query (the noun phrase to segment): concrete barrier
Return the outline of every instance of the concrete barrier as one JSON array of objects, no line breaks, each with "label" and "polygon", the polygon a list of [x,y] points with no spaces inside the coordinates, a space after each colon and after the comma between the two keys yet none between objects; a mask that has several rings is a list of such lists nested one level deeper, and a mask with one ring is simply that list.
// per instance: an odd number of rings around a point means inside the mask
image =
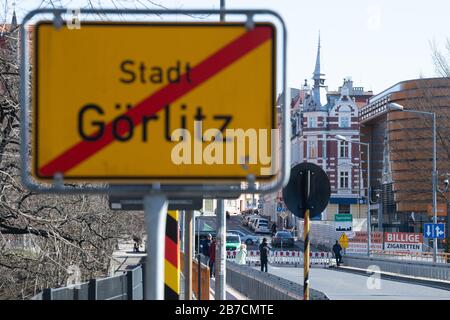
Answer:
[{"label": "concrete barrier", "polygon": [[376,266],[383,272],[395,273],[397,274],[404,275],[448,281],[450,281],[450,265],[445,263],[435,263],[399,260],[388,259],[390,258],[369,257],[350,255],[346,255],[343,257],[344,261],[344,265],[362,269],[366,269],[370,266]]},{"label": "concrete barrier", "polygon": [[[245,265],[239,265],[231,261],[227,261],[226,280],[227,284],[248,298],[254,300],[303,300],[303,286],[299,284],[276,276],[269,273],[259,271]],[[310,288],[310,300],[328,300],[328,297],[324,293]]]}]

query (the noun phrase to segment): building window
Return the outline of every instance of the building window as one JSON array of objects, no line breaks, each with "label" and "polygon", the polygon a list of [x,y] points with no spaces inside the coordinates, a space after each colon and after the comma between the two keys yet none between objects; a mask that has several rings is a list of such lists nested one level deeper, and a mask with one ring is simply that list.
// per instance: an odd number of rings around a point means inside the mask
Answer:
[{"label": "building window", "polygon": [[307,146],[307,157],[310,158],[317,158],[317,141],[308,141]]},{"label": "building window", "polygon": [[339,119],[340,124],[338,125],[342,128],[349,128],[350,126],[350,117],[348,116],[341,116]]},{"label": "building window", "polygon": [[339,187],[343,189],[348,189],[349,187],[349,172],[347,171],[341,171],[339,174]]},{"label": "building window", "polygon": [[212,212],[214,210],[214,206],[213,201],[212,199],[205,199],[204,202],[204,210],[207,211]]},{"label": "building window", "polygon": [[298,136],[297,135],[297,117],[294,117],[291,121],[292,133],[292,137]]},{"label": "building window", "polygon": [[308,128],[313,128],[317,127],[317,121],[316,117],[308,117]]},{"label": "building window", "polygon": [[350,211],[350,205],[348,204],[338,204],[338,213],[341,214],[348,214],[352,213]]},{"label": "building window", "polygon": [[340,141],[340,153],[339,151],[340,158],[348,158],[349,156],[349,145],[348,141]]}]

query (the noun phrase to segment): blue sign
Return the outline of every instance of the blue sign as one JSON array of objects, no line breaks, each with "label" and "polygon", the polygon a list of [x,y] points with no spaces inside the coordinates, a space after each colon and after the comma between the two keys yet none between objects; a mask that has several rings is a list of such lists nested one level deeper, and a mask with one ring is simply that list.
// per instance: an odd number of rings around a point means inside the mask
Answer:
[{"label": "blue sign", "polygon": [[443,223],[433,224],[435,223],[425,223],[424,226],[424,230],[423,232],[424,238],[431,238],[444,239],[445,237],[445,224]]},{"label": "blue sign", "polygon": [[276,209],[278,213],[281,212],[286,212],[286,208],[284,207],[282,203],[278,203],[277,205],[277,209]]}]

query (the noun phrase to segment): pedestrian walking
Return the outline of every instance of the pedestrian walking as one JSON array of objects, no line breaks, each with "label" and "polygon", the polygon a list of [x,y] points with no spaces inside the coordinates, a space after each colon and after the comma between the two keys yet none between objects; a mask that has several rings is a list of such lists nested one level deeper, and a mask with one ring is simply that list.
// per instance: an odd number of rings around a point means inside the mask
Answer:
[{"label": "pedestrian walking", "polygon": [[336,263],[339,268],[340,264],[341,262],[342,264],[342,256],[341,254],[342,248],[337,240],[332,249],[332,250],[334,254],[336,259]]},{"label": "pedestrian walking", "polygon": [[209,250],[212,240],[212,235],[210,234],[208,234],[206,239],[202,240],[201,244],[201,248],[200,252],[206,257],[206,262],[208,265],[209,261]]},{"label": "pedestrian walking", "polygon": [[267,239],[265,238],[263,238],[263,240],[259,248],[260,252],[260,257],[261,271],[266,272],[268,272],[268,268],[267,266],[268,262],[268,258],[270,250],[268,246]]},{"label": "pedestrian walking", "polygon": [[134,235],[133,238],[133,243],[134,241],[133,248],[133,252],[138,253],[140,252],[140,248],[142,241],[142,240],[138,235]]},{"label": "pedestrian walking", "polygon": [[237,254],[236,259],[237,264],[244,265],[246,264],[247,248],[247,247],[243,242],[240,246],[239,250]]},{"label": "pedestrian walking", "polygon": [[209,262],[210,274],[210,278],[215,277],[215,265],[216,247],[216,242],[214,238],[211,243],[209,247]]},{"label": "pedestrian walking", "polygon": [[275,222],[274,222],[271,227],[272,235],[273,236],[275,235],[277,231],[277,227]]}]

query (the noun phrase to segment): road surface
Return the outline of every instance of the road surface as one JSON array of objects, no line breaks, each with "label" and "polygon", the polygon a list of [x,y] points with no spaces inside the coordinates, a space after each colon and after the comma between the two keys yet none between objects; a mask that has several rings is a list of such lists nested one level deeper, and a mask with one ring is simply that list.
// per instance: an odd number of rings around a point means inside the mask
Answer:
[{"label": "road surface", "polygon": [[[368,284],[373,283],[369,277],[348,272],[336,271],[331,269],[319,268],[312,268],[310,271],[310,284],[311,288],[321,291],[327,295],[332,300],[450,300],[450,291],[414,284],[409,284],[404,282],[381,279],[379,289],[369,289]],[[303,284],[303,268],[283,267],[273,265],[269,267],[269,272],[275,275],[298,283]]]}]

